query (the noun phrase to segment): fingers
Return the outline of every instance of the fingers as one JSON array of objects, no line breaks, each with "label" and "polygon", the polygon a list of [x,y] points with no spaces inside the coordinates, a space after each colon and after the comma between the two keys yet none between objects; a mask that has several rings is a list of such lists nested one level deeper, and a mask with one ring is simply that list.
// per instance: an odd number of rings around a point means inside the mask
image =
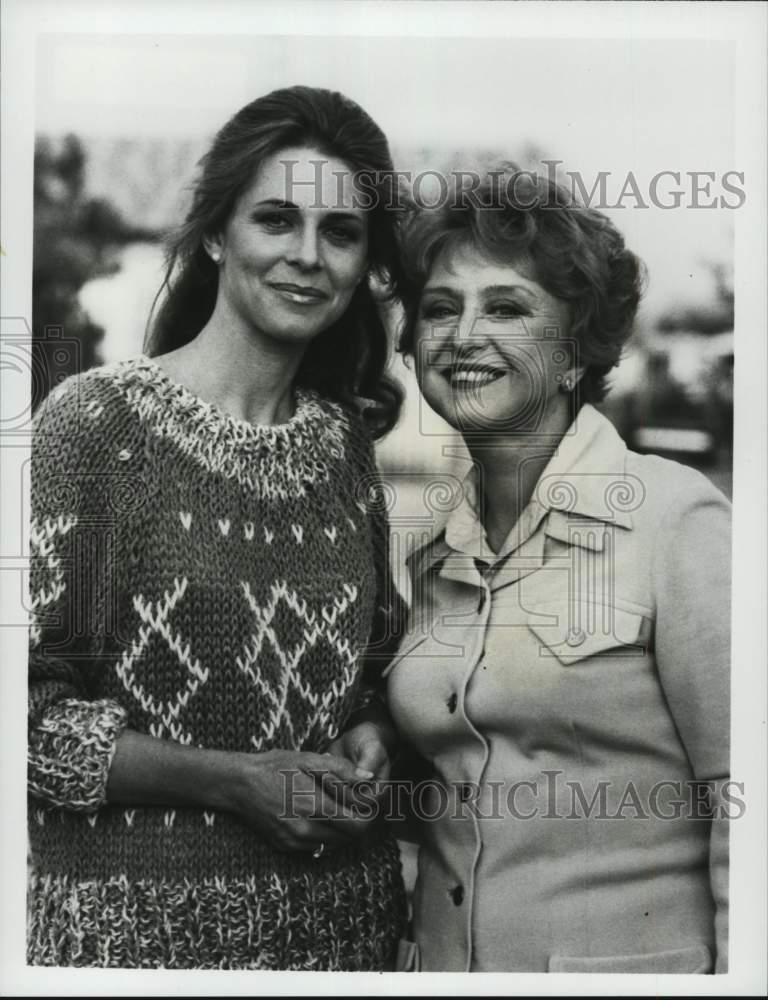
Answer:
[{"label": "fingers", "polygon": [[380,777],[379,772],[388,762],[388,755],[385,747],[379,739],[370,738],[361,743],[357,749],[356,765],[360,770],[368,771],[373,775]]},{"label": "fingers", "polygon": [[328,850],[335,850],[364,835],[376,813],[376,795],[372,781],[375,772],[347,759],[333,754],[324,755],[301,752],[293,757],[291,768],[279,767],[282,773],[290,772],[290,781],[283,785],[284,796],[279,828],[274,830],[275,839],[282,850],[314,851],[323,842]]},{"label": "fingers", "polygon": [[320,755],[307,753],[303,754],[302,769],[307,773],[320,778],[322,781],[325,774],[330,774],[343,781],[352,783],[356,781],[370,779],[374,776],[372,770],[357,765],[345,757],[333,754]]},{"label": "fingers", "polygon": [[309,852],[315,851],[321,843],[325,845],[325,850],[332,851],[340,849],[362,836],[371,825],[371,817],[365,818],[348,814],[338,802],[326,803],[326,811],[281,824],[273,833],[274,842],[281,850]]}]

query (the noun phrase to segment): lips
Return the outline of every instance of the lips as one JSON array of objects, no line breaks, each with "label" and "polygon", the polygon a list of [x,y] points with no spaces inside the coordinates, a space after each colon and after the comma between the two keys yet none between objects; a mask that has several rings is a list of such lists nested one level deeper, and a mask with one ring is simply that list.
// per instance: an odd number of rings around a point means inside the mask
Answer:
[{"label": "lips", "polygon": [[464,391],[469,390],[477,390],[497,381],[510,373],[510,369],[480,364],[457,363],[446,367],[441,373],[450,384],[451,388]]},{"label": "lips", "polygon": [[292,301],[303,304],[314,304],[327,300],[328,296],[326,292],[312,286],[304,286],[291,283],[270,283],[270,286],[279,292],[286,298]]}]

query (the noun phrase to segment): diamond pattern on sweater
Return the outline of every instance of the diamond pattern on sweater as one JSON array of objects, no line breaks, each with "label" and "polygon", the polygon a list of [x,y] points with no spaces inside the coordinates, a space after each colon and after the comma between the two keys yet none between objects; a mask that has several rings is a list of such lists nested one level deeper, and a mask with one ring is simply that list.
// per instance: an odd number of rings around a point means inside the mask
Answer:
[{"label": "diamond pattern on sweater", "polygon": [[[173,634],[168,621],[171,613],[183,597],[189,582],[185,577],[181,580],[175,579],[173,593],[165,592],[164,597],[155,610],[151,601],[146,601],[141,594],[134,597],[133,604],[143,623],[140,627],[138,637],[123,654],[115,669],[125,688],[155,720],[149,726],[151,735],[161,738],[167,735],[182,744],[190,744],[193,738],[192,733],[184,730],[179,720],[182,709],[186,708],[190,700],[209,679],[209,668],[202,668],[198,659],[192,658],[190,644],[182,645],[184,640],[180,633]],[[175,693],[175,697],[169,701],[156,700],[137,679],[133,666],[146,652],[154,635],[159,635],[189,674],[185,687]]]},{"label": "diamond pattern on sweater", "polygon": [[[335,625],[357,599],[357,588],[344,583],[340,595],[313,611],[285,581],[274,582],[270,588],[271,596],[263,608],[257,603],[247,582],[242,580],[241,587],[256,623],[256,629],[249,642],[243,645],[243,656],[236,658],[237,665],[259,691],[268,704],[267,717],[261,720],[261,735],[252,735],[251,740],[255,750],[262,750],[265,745],[275,745],[278,736],[284,737],[277,744],[299,750],[314,730],[320,730],[331,740],[338,734],[337,726],[331,722],[331,707],[335,701],[344,697],[355,681],[358,653],[351,651],[348,638],[343,638]],[[321,639],[327,642],[344,663],[342,674],[325,689],[315,687],[301,672],[301,664],[307,652],[313,649]],[[291,648],[284,648],[272,625],[280,601],[290,608],[303,625],[301,640]],[[269,643],[280,665],[279,676],[266,676],[259,661],[264,642]],[[291,693],[297,694],[307,708],[303,726],[295,727],[293,714],[286,711],[288,698]]]},{"label": "diamond pattern on sweater", "polygon": [[75,527],[78,520],[76,516],[65,517],[61,515],[55,519],[47,517],[40,522],[36,517],[32,520],[30,530],[30,550],[32,557],[46,561],[48,576],[45,581],[31,597],[30,616],[30,643],[32,648],[36,648],[40,645],[41,635],[39,616],[41,610],[61,600],[66,590],[66,584],[60,558],[55,551],[57,541]]}]

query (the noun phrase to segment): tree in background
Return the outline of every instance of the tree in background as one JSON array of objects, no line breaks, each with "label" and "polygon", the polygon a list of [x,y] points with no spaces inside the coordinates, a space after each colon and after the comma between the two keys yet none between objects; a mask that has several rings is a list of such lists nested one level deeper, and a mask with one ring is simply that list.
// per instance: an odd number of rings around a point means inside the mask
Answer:
[{"label": "tree in background", "polygon": [[105,332],[90,319],[79,303],[79,291],[88,280],[117,272],[117,251],[134,240],[155,238],[155,234],[128,225],[108,200],[87,197],[85,190],[86,155],[81,140],[70,134],[59,143],[43,137],[36,142],[34,168],[34,219],[32,339],[33,367],[32,405],[34,409],[53,387],[68,375],[89,369],[100,363],[99,346]]},{"label": "tree in background", "polygon": [[690,305],[680,308],[672,308],[657,321],[657,329],[663,333],[673,333],[683,331],[708,336],[734,331],[734,293],[732,276],[729,270],[723,263],[711,261],[703,264],[712,276],[715,294],[713,301]]}]

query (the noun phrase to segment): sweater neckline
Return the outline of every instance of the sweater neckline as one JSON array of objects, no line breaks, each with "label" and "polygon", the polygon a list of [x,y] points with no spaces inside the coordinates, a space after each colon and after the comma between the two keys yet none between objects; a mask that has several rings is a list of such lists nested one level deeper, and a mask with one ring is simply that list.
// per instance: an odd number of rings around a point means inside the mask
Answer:
[{"label": "sweater neckline", "polygon": [[207,472],[232,479],[259,496],[277,499],[304,496],[307,485],[329,481],[332,466],[345,460],[345,442],[349,427],[349,420],[342,406],[311,389],[296,389],[295,413],[287,422],[274,425],[259,425],[244,421],[200,397],[166,373],[152,358],[142,355],[101,370],[102,377],[111,377],[129,408],[154,437],[164,440]]},{"label": "sweater neckline", "polygon": [[259,424],[238,418],[215,403],[206,400],[173,377],[153,358],[144,353],[133,359],[133,366],[145,372],[146,376],[143,380],[150,386],[154,385],[161,393],[167,402],[177,402],[181,409],[212,427],[220,429],[231,428],[239,439],[257,438],[264,440],[289,436],[294,429],[303,427],[313,415],[313,411],[319,410],[319,398],[317,393],[297,387],[294,391],[295,406],[293,414],[287,421],[274,424]]}]

